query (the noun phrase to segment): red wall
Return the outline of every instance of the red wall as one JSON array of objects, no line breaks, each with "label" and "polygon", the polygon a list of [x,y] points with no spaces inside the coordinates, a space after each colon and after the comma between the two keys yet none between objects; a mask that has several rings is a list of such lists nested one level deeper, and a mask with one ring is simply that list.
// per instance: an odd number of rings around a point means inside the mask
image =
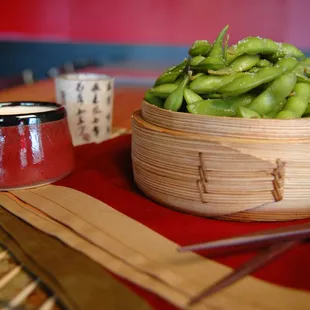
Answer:
[{"label": "red wall", "polygon": [[213,40],[224,25],[229,23],[230,27],[231,43],[247,35],[258,35],[264,37],[269,37],[279,41],[286,41],[297,45],[302,48],[310,48],[309,23],[310,1],[306,0],[164,0],[23,0],[2,0],[0,6],[0,39],[24,39],[112,43],[151,44],[168,44],[189,45],[193,40],[200,39]]}]

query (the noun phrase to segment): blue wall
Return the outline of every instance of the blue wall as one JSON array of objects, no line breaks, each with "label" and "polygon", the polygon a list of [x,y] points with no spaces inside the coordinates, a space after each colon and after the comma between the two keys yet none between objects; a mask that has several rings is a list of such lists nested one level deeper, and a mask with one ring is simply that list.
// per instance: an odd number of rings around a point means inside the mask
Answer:
[{"label": "blue wall", "polygon": [[164,46],[140,45],[92,44],[58,43],[28,42],[0,42],[0,76],[5,76],[17,74],[25,69],[29,69],[33,70],[36,78],[41,78],[46,77],[47,70],[53,66],[58,67],[69,61],[75,61],[82,58],[94,60],[97,65],[112,66],[134,67],[151,68],[166,67],[181,61],[187,56],[188,47]]},{"label": "blue wall", "polygon": [[[188,46],[129,45],[113,44],[88,44],[66,43],[38,42],[22,42],[4,41],[0,43],[0,77],[8,76],[18,74],[25,69],[32,69],[36,79],[41,79],[45,77],[49,68],[54,67],[61,67],[65,62],[78,60],[82,58],[87,59],[94,60],[97,65],[104,66],[111,66],[153,69],[164,68],[182,61],[188,54]],[[309,52],[305,51],[306,55],[310,56]]]}]

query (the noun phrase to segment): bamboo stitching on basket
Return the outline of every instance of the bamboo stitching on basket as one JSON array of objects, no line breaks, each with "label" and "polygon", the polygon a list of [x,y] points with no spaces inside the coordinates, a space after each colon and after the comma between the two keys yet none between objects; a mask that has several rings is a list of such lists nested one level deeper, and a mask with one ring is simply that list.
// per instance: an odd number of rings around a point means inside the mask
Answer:
[{"label": "bamboo stitching on basket", "polygon": [[273,182],[274,190],[272,191],[274,196],[275,201],[279,201],[283,199],[284,181],[284,175],[285,163],[281,162],[282,161],[278,159],[277,162],[277,167],[272,174],[273,174],[274,178]]},{"label": "bamboo stitching on basket", "polygon": [[[231,119],[223,118],[203,117],[204,123],[201,130],[194,132],[197,124],[202,125],[201,116],[194,125],[186,118],[195,119],[195,115],[189,115],[185,113],[176,113],[165,110],[143,103],[142,111],[135,112],[132,119],[132,158],[134,175],[137,185],[146,195],[164,205],[183,211],[200,215],[225,219],[247,221],[252,220],[267,221],[295,219],[310,217],[310,159],[307,155],[310,151],[310,133],[308,124],[303,121],[293,125],[299,124],[299,128],[285,138],[292,125],[290,121],[284,125],[278,122],[259,123],[260,133],[247,120],[238,119],[234,129],[224,127],[229,123],[232,127]],[[165,126],[159,126],[165,120]],[[218,129],[214,132],[215,123]],[[147,121],[141,116],[146,116]]]}]

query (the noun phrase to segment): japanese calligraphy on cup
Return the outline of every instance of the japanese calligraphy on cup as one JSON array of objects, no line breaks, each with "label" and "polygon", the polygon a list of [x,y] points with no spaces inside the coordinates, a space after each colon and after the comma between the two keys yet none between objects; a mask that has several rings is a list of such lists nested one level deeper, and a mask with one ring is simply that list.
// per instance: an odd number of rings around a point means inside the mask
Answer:
[{"label": "japanese calligraphy on cup", "polygon": [[114,91],[114,78],[108,76],[103,74],[83,73],[71,73],[58,76],[55,80],[56,102],[65,106],[67,112],[69,127],[72,138],[73,145],[76,146],[89,143],[99,143],[110,138],[111,133]]}]

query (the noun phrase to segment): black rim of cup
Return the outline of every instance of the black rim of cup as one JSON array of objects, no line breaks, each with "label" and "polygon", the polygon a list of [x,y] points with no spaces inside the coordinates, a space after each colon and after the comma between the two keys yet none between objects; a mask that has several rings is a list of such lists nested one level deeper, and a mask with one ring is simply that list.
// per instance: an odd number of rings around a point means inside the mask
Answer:
[{"label": "black rim of cup", "polygon": [[[51,122],[64,119],[66,116],[66,112],[65,107],[61,105],[53,102],[31,101],[14,101],[10,102],[0,102],[0,127],[17,126],[21,124],[27,125],[38,124],[42,123]],[[10,107],[18,107],[16,106],[27,107],[50,107],[55,108],[52,110],[39,112],[33,113],[34,112],[24,113],[9,114],[3,115],[1,113],[1,108]]]}]

